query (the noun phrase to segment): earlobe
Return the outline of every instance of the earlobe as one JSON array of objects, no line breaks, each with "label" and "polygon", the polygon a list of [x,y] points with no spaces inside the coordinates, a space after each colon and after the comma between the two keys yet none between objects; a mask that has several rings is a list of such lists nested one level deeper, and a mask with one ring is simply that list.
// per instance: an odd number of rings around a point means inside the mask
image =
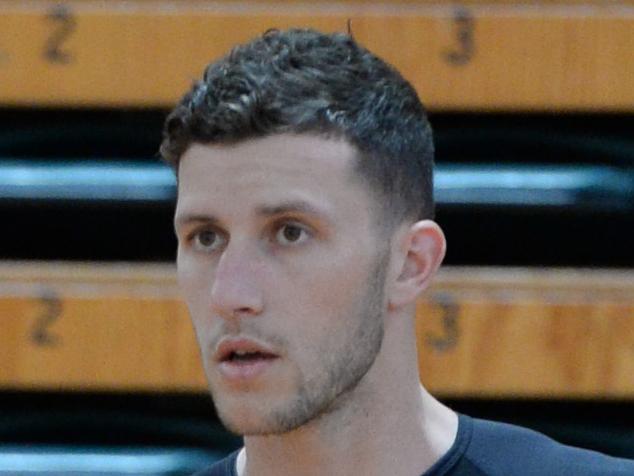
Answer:
[{"label": "earlobe", "polygon": [[397,277],[393,283],[389,298],[389,305],[392,310],[415,302],[418,297],[429,285],[444,259],[446,248],[446,241],[441,228],[434,222],[430,220],[423,220],[412,225],[403,237],[402,246],[403,259]]}]

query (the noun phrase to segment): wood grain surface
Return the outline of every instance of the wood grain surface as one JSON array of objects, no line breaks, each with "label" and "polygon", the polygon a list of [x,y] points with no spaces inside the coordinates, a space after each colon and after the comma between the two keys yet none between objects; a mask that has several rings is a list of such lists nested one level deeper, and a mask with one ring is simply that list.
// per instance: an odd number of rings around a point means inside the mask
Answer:
[{"label": "wood grain surface", "polygon": [[[435,283],[418,305],[416,327],[422,381],[437,395],[452,396],[594,398],[632,398],[634,390],[634,270],[588,270],[488,268],[447,268],[443,269]],[[0,389],[108,390],[113,391],[205,391],[206,385],[199,360],[198,349],[185,306],[179,299],[173,266],[157,264],[119,264],[32,262],[2,262],[0,266]]]},{"label": "wood grain surface", "polygon": [[228,51],[236,43],[244,42],[270,28],[311,27],[327,31],[346,31],[350,19],[354,37],[397,67],[415,85],[424,103],[432,110],[515,111],[631,111],[634,106],[634,2],[592,1],[543,2],[469,1],[464,3],[415,1],[391,2],[311,2],[283,1],[275,2],[130,0],[90,1],[7,0],[0,4],[0,105],[93,107],[146,106],[170,107],[199,78],[206,64]]}]

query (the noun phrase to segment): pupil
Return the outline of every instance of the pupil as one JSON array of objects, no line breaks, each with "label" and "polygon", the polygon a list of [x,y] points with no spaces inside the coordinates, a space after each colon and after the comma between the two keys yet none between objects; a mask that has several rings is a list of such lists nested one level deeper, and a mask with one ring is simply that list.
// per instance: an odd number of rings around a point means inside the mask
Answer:
[{"label": "pupil", "polygon": [[215,240],[215,233],[211,231],[205,231],[200,234],[199,239],[200,243],[204,246],[208,246],[212,245]]},{"label": "pupil", "polygon": [[284,228],[283,235],[284,233],[284,238],[289,241],[295,241],[300,238],[301,230],[299,227],[291,226],[287,226]]}]

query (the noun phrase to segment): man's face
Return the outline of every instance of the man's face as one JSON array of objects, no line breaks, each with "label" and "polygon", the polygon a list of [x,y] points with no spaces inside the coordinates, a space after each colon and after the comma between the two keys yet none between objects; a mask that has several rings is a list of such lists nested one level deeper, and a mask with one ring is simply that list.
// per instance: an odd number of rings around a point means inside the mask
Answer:
[{"label": "man's face", "polygon": [[345,142],[306,135],[275,135],[228,145],[192,145],[182,157],[179,172],[179,192],[175,223],[179,241],[177,262],[179,282],[195,328],[209,385],[219,416],[228,429],[244,435],[288,432],[335,408],[358,383],[372,365],[381,346],[383,331],[385,269],[389,261],[388,244],[381,242],[372,210],[374,202],[364,184],[353,176],[354,149]]}]

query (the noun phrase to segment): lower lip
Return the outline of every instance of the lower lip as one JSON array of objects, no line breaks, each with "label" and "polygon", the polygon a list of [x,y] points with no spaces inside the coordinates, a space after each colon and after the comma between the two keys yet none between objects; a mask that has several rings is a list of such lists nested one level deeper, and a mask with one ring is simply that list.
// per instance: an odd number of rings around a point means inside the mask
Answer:
[{"label": "lower lip", "polygon": [[227,380],[235,382],[244,382],[255,379],[267,371],[278,359],[276,356],[272,358],[265,358],[248,361],[224,361],[219,364],[219,370],[221,375]]}]

